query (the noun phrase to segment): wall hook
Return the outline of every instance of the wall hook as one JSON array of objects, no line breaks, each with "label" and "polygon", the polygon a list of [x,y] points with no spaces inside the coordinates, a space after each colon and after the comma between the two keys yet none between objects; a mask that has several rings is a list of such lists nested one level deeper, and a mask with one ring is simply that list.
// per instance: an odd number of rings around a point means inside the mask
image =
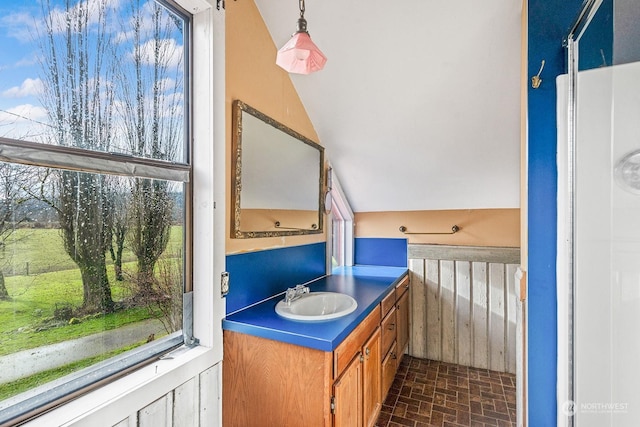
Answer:
[{"label": "wall hook", "polygon": [[538,89],[542,83],[542,79],[540,77],[541,74],[545,65],[545,60],[541,60],[541,66],[537,74],[531,78],[531,82],[532,86],[534,89]]}]

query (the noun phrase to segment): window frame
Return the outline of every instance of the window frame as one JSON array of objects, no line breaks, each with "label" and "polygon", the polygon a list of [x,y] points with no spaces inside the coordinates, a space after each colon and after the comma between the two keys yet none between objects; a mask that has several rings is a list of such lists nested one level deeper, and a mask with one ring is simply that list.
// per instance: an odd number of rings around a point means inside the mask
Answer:
[{"label": "window frame", "polygon": [[[51,408],[64,404],[80,395],[84,395],[156,361],[182,346],[188,349],[199,344],[199,340],[194,337],[193,260],[193,203],[194,187],[192,182],[193,162],[194,119],[192,113],[194,74],[192,43],[194,15],[183,9],[172,0],[154,0],[172,13],[180,16],[184,23],[184,131],[183,135],[184,149],[184,162],[172,162],[117,153],[111,153],[0,137],[0,155],[3,162],[63,170],[101,174],[114,174],[120,176],[174,181],[183,183],[185,203],[184,210],[184,229],[183,322],[182,329],[167,336],[126,352],[4,400],[0,409],[0,425],[7,423],[23,422]],[[182,0],[188,7],[192,6],[193,0]],[[193,6],[194,12],[198,11],[198,7]]]},{"label": "window frame", "polygon": [[[347,198],[333,169],[332,167],[328,171],[328,188],[331,199],[331,210],[329,220],[331,224],[328,244],[329,248],[328,253],[329,265],[332,265],[331,261],[334,255],[337,263],[336,267],[344,267],[353,266],[354,262],[354,214],[350,206]],[[339,233],[334,233],[334,227],[337,222]],[[334,247],[338,248],[338,254],[334,254]]]}]

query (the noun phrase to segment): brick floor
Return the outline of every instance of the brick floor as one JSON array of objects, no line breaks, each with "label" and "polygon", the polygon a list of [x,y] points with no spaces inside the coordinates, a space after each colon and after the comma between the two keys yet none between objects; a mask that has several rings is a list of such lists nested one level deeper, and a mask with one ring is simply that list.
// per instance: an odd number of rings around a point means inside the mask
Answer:
[{"label": "brick floor", "polygon": [[482,369],[472,368],[436,361],[414,358],[405,354],[375,426],[380,427],[430,427],[434,426],[445,427],[455,427],[516,426],[516,408],[515,375]]}]

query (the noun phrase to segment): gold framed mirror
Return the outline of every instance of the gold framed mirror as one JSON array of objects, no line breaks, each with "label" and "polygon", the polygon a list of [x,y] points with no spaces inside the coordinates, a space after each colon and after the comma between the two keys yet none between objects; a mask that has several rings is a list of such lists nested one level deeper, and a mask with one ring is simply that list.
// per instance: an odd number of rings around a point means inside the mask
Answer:
[{"label": "gold framed mirror", "polygon": [[234,213],[231,226],[231,238],[251,238],[315,234],[323,232],[323,207],[324,151],[323,147],[239,100],[234,100],[233,105],[232,156],[232,197]]}]

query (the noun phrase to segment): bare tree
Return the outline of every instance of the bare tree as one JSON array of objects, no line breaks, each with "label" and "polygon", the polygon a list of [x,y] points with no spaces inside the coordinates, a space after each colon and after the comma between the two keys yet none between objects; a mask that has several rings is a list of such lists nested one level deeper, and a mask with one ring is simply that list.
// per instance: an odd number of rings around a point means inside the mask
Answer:
[{"label": "bare tree", "polygon": [[[5,251],[8,240],[13,236],[15,231],[28,219],[27,212],[20,209],[30,198],[24,188],[30,181],[28,167],[5,163],[0,163],[0,248],[1,254],[0,258],[5,258]],[[0,268],[0,299],[7,299],[10,297],[5,284],[5,278],[4,271]]]},{"label": "bare tree", "polygon": [[129,209],[131,202],[130,192],[131,185],[128,180],[116,177],[111,177],[109,187],[109,199],[111,204],[112,220],[112,237],[109,248],[110,255],[114,266],[115,279],[118,281],[124,281],[123,268],[123,256],[127,234],[129,229]]},{"label": "bare tree", "polygon": [[[175,160],[178,148],[182,146],[181,142],[184,116],[181,103],[183,82],[182,72],[183,60],[181,48],[176,46],[175,41],[171,36],[176,29],[182,32],[181,21],[176,19],[159,4],[132,0],[131,5],[132,42],[133,46],[131,74],[121,73],[126,79],[121,80],[124,84],[121,91],[123,95],[123,124],[131,152],[135,155],[162,160]],[[154,267],[168,245],[172,219],[173,201],[169,192],[169,183],[162,180],[140,179],[132,187],[132,198],[130,245],[137,258],[138,284],[142,290],[153,285]],[[128,83],[135,81],[135,88]]]},{"label": "bare tree", "polygon": [[[44,20],[44,41],[42,45],[42,64],[45,88],[41,101],[49,112],[52,128],[49,138],[51,144],[108,151],[113,138],[113,123],[114,93],[110,86],[113,76],[113,59],[106,16],[109,0],[97,0],[73,3],[66,0],[63,14],[52,7],[50,0],[45,0],[42,7]],[[61,227],[65,250],[79,267],[83,283],[83,308],[87,311],[111,311],[113,305],[106,267],[106,255],[111,239],[111,214],[109,210],[108,187],[104,175],[59,170],[51,204],[57,210]]]},{"label": "bare tree", "polygon": [[157,273],[151,281],[150,287],[146,288],[148,293],[146,300],[148,304],[147,308],[152,316],[156,317],[163,325],[167,333],[172,333],[182,328],[182,297],[183,289],[179,284],[183,283],[181,263],[172,258],[164,258],[158,262]]}]

